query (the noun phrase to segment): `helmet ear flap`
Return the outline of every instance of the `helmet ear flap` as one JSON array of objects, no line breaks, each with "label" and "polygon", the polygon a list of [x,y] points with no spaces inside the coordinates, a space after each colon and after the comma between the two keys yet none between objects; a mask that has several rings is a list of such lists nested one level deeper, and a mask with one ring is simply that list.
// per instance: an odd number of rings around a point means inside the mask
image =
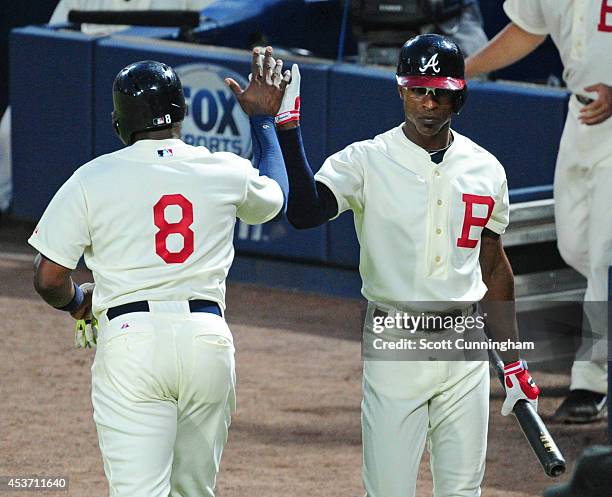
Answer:
[{"label": "helmet ear flap", "polygon": [[123,143],[127,145],[127,144],[123,138],[121,133],[119,121],[115,112],[116,111],[112,111],[111,115],[112,117],[112,127],[117,136],[118,136]]},{"label": "helmet ear flap", "polygon": [[459,115],[464,105],[467,98],[467,86],[466,86],[461,90],[456,92],[456,95],[453,104],[453,112]]}]

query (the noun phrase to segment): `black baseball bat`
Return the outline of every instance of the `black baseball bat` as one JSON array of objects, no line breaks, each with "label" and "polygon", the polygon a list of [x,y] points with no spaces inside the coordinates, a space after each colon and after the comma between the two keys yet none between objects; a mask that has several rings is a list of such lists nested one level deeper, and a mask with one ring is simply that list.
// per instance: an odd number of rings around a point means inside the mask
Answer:
[{"label": "black baseball bat", "polygon": [[[540,417],[530,403],[525,400],[519,400],[514,407],[514,413],[522,431],[544,470],[547,475],[551,477],[557,477],[564,473],[566,468],[566,462],[560,450]],[[496,371],[500,381],[505,391],[504,382],[504,364],[496,350],[489,350],[490,361]]]},{"label": "black baseball bat", "polygon": [[87,23],[96,24],[124,25],[141,26],[168,27],[185,27],[194,28],[199,26],[200,22],[200,12],[196,11],[166,10],[130,11],[88,11],[70,10],[68,16],[68,21],[77,24]]}]

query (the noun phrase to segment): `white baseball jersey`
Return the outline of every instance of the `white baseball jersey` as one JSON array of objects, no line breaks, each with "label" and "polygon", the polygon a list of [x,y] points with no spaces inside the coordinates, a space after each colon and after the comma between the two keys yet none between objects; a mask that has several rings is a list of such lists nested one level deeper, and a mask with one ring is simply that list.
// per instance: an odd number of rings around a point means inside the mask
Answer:
[{"label": "white baseball jersey", "polygon": [[543,35],[550,35],[558,49],[564,66],[564,79],[571,92],[588,96],[583,87],[598,83],[612,85],[612,53],[610,49],[612,41],[612,1],[608,0],[506,0],[503,6],[506,13],[512,22],[528,32]]},{"label": "white baseball jersey", "polygon": [[400,125],[370,140],[355,143],[328,158],[314,178],[330,188],[338,202],[339,214],[351,208],[354,213],[356,231],[360,244],[360,271],[363,283],[362,294],[370,301],[394,302],[411,301],[479,301],[488,290],[482,280],[479,262],[479,241],[484,226],[499,235],[504,232],[509,220],[509,206],[505,171],[495,157],[465,137],[453,131],[454,140],[440,164],[432,163],[428,152],[408,139]]},{"label": "white baseball jersey", "polygon": [[225,280],[233,259],[233,233],[236,216],[248,224],[264,223],[276,216],[283,205],[283,195],[278,183],[262,175],[246,160],[228,152],[210,153],[206,148],[190,146],[178,139],[161,140],[141,140],[126,148],[97,158],[78,169],[56,194],[48,206],[29,241],[34,248],[57,264],[74,269],[83,253],[87,265],[92,271],[96,284],[93,300],[93,312],[97,317],[103,309],[135,301],[205,299],[217,302],[224,310]]}]

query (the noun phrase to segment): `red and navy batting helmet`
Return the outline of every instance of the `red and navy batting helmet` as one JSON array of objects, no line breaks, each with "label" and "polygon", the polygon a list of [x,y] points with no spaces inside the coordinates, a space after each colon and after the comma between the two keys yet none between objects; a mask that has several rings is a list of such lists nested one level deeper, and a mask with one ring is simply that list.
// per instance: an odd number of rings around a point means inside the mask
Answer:
[{"label": "red and navy batting helmet", "polygon": [[467,96],[467,88],[464,71],[464,57],[460,49],[455,42],[443,36],[435,34],[427,34],[417,36],[409,40],[403,45],[399,57],[396,75],[398,85],[406,87],[425,87],[449,90],[456,92],[453,110],[459,114]]}]

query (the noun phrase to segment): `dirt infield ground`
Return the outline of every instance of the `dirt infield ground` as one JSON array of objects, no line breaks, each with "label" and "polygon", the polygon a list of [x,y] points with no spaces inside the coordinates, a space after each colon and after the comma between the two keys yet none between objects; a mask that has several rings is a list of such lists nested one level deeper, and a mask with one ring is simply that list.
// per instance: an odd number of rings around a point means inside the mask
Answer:
[{"label": "dirt infield ground", "polygon": [[[361,365],[359,339],[361,302],[229,283],[228,320],[235,336],[238,382],[238,411],[234,417],[218,480],[219,497],[362,497],[359,406]],[[31,262],[25,258],[24,233],[0,228],[0,402],[0,475],[64,475],[70,478],[69,492],[0,492],[0,496],[26,497],[30,495],[96,497],[108,495],[92,417],[89,368],[93,359],[93,351],[72,348],[72,318],[45,305],[31,288]],[[488,457],[483,497],[536,497],[551,480],[544,475],[513,420],[499,415],[503,391],[493,380]],[[567,390],[568,372],[539,372],[537,366],[531,369],[543,392],[539,409],[571,466],[584,446],[606,442],[606,425],[572,426],[553,424],[549,418]],[[418,496],[431,496],[431,477],[425,456],[422,464]],[[85,281],[87,273],[79,270],[75,279]],[[7,256],[7,252],[24,251],[23,256]]]}]

